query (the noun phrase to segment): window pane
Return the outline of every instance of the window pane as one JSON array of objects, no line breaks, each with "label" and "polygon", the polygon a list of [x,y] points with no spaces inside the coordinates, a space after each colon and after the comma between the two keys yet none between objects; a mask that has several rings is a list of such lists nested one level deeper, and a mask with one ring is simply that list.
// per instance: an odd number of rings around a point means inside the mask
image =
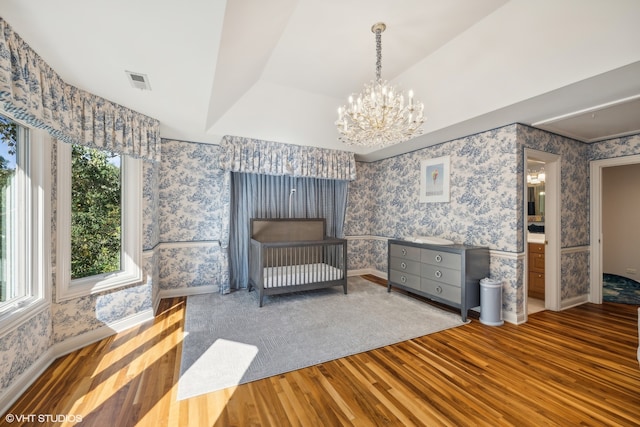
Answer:
[{"label": "window pane", "polygon": [[18,180],[16,175],[18,158],[17,153],[18,144],[17,125],[4,117],[0,116],[0,247],[0,302],[4,302],[19,296],[16,259],[18,223],[17,225],[18,214],[17,209]]},{"label": "window pane", "polygon": [[121,177],[120,156],[95,149],[74,145],[72,151],[71,253],[71,279],[77,279],[107,273],[121,271]]}]

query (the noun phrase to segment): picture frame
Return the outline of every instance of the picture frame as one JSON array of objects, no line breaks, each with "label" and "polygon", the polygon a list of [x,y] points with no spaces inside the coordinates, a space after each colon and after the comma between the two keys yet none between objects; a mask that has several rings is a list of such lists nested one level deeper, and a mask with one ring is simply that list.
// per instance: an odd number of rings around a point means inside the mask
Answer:
[{"label": "picture frame", "polygon": [[443,156],[436,158],[421,161],[420,172],[420,188],[419,203],[425,203],[450,202],[450,156]]}]

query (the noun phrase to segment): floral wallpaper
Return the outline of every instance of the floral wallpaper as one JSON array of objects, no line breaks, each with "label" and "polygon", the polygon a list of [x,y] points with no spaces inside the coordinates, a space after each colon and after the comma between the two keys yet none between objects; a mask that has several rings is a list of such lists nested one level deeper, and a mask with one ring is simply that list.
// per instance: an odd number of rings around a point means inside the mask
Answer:
[{"label": "floral wallpaper", "polygon": [[[419,234],[431,234],[470,244],[490,246],[491,252],[491,276],[503,280],[503,310],[520,315],[523,309],[524,245],[523,236],[524,216],[523,207],[524,147],[562,155],[561,299],[570,299],[588,293],[589,200],[589,160],[640,154],[640,134],[588,145],[522,125],[511,125],[372,163],[357,162],[357,179],[350,182],[345,234],[349,237],[349,266],[351,270],[371,268],[383,272],[387,269],[387,238],[401,238]],[[225,243],[228,239],[229,176],[213,166],[219,146],[169,140],[162,140],[162,162],[144,162],[143,215],[144,282],[138,285],[51,305],[0,338],[0,394],[5,390],[56,343],[152,308],[161,291],[218,284],[228,280]],[[419,161],[444,155],[451,158],[451,203],[417,203]],[[52,271],[55,271],[56,151],[54,146],[52,157]],[[55,302],[55,274],[51,296]]]},{"label": "floral wallpaper", "polygon": [[[472,245],[488,246],[492,249],[515,252],[517,248],[517,239],[512,230],[517,229],[518,218],[516,210],[518,186],[516,182],[517,176],[517,144],[514,126],[503,128],[445,143],[373,163],[358,163],[358,175],[356,181],[350,183],[345,235],[362,235],[367,234],[390,238],[406,238],[417,235],[433,235]],[[450,203],[419,203],[418,198],[420,161],[446,155],[450,156],[451,168],[450,180],[451,194]],[[386,258],[371,254],[370,265],[383,266],[382,271],[386,271]]]},{"label": "floral wallpaper", "polygon": [[159,164],[146,161],[143,164],[143,228],[142,232],[143,238],[143,250],[146,251],[152,250],[157,246],[160,241],[160,222],[159,217],[160,213],[159,206]]},{"label": "floral wallpaper", "polygon": [[640,134],[628,136],[590,144],[590,160],[599,160],[611,158],[621,157],[640,154]]},{"label": "floral wallpaper", "polygon": [[[531,148],[541,151],[557,154],[561,156],[561,247],[566,248],[589,245],[589,159],[589,145],[557,135],[519,124],[517,130],[518,139],[523,148]],[[519,172],[524,178],[524,157],[519,162]]]},{"label": "floral wallpaper", "polygon": [[142,232],[143,238],[143,255],[144,261],[143,276],[146,283],[150,286],[151,292],[151,300],[152,308],[156,309],[160,299],[159,290],[159,262],[158,245],[160,241],[159,196],[159,163],[153,162],[145,161],[143,165],[143,228]]},{"label": "floral wallpaper", "polygon": [[228,283],[228,259],[226,251],[217,244],[209,245],[161,248],[159,252],[160,263],[159,268],[159,281],[161,290],[175,290],[181,288],[189,288],[212,285],[221,287],[224,282]]},{"label": "floral wallpaper", "polygon": [[[518,125],[517,131],[519,143],[524,147],[561,155],[561,236],[560,240],[561,252],[561,300],[589,295],[589,247],[590,242],[589,229],[589,162],[590,145],[523,125]],[[524,159],[519,167],[524,180],[525,169]],[[519,239],[523,240],[523,234],[519,232]]]},{"label": "floral wallpaper", "polygon": [[[471,245],[488,246],[495,250],[516,251],[516,240],[512,230],[517,228],[517,216],[514,210],[517,204],[517,164],[516,160],[517,148],[513,127],[507,127],[445,143],[381,161],[376,178],[375,208],[371,228],[386,237],[405,238],[417,235],[432,235]],[[419,203],[420,161],[448,155],[450,159],[450,203]]]},{"label": "floral wallpaper", "polygon": [[371,254],[373,253],[372,244],[373,239],[369,238],[348,237],[347,248],[348,270],[352,271],[355,270],[359,270],[371,268]]},{"label": "floral wallpaper", "polygon": [[347,207],[344,228],[344,234],[349,236],[376,235],[375,231],[371,229],[371,220],[370,216],[375,206],[375,202],[373,198],[375,189],[377,185],[376,178],[378,167],[378,163],[367,163],[357,162],[357,179],[349,182],[348,186]]},{"label": "floral wallpaper", "polygon": [[159,288],[163,290],[213,285],[220,285],[228,280],[228,262],[227,251],[223,244],[228,239],[229,199],[228,174],[218,168],[219,146],[170,140],[162,140],[163,155],[159,173],[159,201],[158,205],[161,248],[159,252]]},{"label": "floral wallpaper", "polygon": [[135,315],[152,308],[151,291],[151,285],[147,283],[78,298],[53,304],[53,322],[54,326],[53,335],[54,343],[58,343],[70,338],[96,329],[127,317]]},{"label": "floral wallpaper", "polygon": [[220,240],[225,209],[225,205],[220,203],[224,185],[224,172],[217,167],[220,147],[216,145],[191,143],[181,141],[163,140],[162,145],[163,156],[159,173],[159,197],[160,241],[164,243],[169,242],[214,241]]},{"label": "floral wallpaper", "polygon": [[[432,235],[471,245],[486,246],[491,249],[491,277],[503,280],[503,309],[518,316],[524,311],[524,263],[522,256],[524,249],[524,148],[530,148],[562,155],[562,204],[561,219],[562,225],[561,248],[572,248],[589,244],[588,211],[589,146],[583,143],[522,125],[514,124],[419,150],[373,163],[358,163],[358,178],[351,183],[345,228],[347,236],[366,235],[394,238],[406,238],[417,235]],[[450,156],[450,203],[420,203],[418,198],[420,161],[443,156]],[[587,294],[583,279],[588,273],[588,249],[562,256],[562,298]],[[350,249],[349,267],[367,265],[385,273],[387,245],[379,240],[370,240],[372,252],[364,255],[359,249],[366,247],[366,241],[349,242],[357,247]]]},{"label": "floral wallpaper", "polygon": [[10,386],[13,380],[28,369],[48,350],[51,345],[52,325],[50,310],[39,311],[40,312],[17,328],[0,338],[0,396],[6,388]]}]

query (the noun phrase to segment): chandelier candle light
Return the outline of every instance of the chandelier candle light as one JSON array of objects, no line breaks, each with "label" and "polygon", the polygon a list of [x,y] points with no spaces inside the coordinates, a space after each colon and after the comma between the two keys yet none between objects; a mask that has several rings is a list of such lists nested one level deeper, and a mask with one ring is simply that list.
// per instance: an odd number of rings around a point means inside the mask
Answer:
[{"label": "chandelier candle light", "polygon": [[385,23],[375,23],[370,30],[375,34],[377,58],[376,67],[376,80],[365,84],[363,93],[349,96],[347,106],[343,106],[338,109],[338,119],[335,123],[340,134],[339,140],[347,144],[368,147],[376,147],[380,148],[406,141],[422,133],[421,126],[424,121],[423,113],[424,105],[413,98],[413,91],[409,91],[407,95],[395,89],[381,78],[381,34],[386,28]]}]

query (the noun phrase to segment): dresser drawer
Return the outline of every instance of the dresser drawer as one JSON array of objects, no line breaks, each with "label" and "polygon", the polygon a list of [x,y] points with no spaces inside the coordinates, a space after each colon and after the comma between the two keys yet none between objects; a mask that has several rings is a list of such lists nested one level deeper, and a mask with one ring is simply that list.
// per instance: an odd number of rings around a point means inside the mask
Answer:
[{"label": "dresser drawer", "polygon": [[428,279],[435,281],[445,283],[454,286],[461,287],[461,274],[460,270],[455,270],[434,265],[428,264],[422,264],[422,268],[421,273],[422,277]]},{"label": "dresser drawer", "polygon": [[398,244],[390,244],[390,256],[393,257],[412,260],[416,261],[420,261],[421,257],[420,253],[421,249],[416,247],[397,245]]},{"label": "dresser drawer", "polygon": [[390,281],[394,283],[418,290],[422,289],[421,288],[421,277],[395,270],[390,270]]},{"label": "dresser drawer", "polygon": [[480,305],[480,289],[479,282],[482,278],[489,277],[489,248],[455,244],[445,246],[390,239],[388,243],[388,288],[389,292],[395,286],[411,293],[460,309],[462,320],[466,322],[468,311],[472,308]]},{"label": "dresser drawer", "polygon": [[390,260],[390,269],[404,272],[416,275],[420,275],[421,271],[421,265],[419,261],[413,261],[413,260],[391,257]]},{"label": "dresser drawer", "polygon": [[529,271],[528,279],[528,296],[535,298],[545,300],[545,277],[544,273],[538,273]]},{"label": "dresser drawer", "polygon": [[539,253],[544,254],[545,252],[545,246],[544,244],[534,243],[528,243],[529,254],[530,253]]},{"label": "dresser drawer", "polygon": [[461,304],[461,288],[459,287],[452,286],[439,282],[423,278],[421,282],[421,290],[425,293],[451,302],[457,304]]},{"label": "dresser drawer", "polygon": [[545,255],[540,253],[529,253],[528,261],[529,263],[529,269],[535,271],[544,273],[545,269]]},{"label": "dresser drawer", "polygon": [[447,268],[461,270],[461,258],[460,254],[434,250],[428,249],[421,249],[421,262]]}]

